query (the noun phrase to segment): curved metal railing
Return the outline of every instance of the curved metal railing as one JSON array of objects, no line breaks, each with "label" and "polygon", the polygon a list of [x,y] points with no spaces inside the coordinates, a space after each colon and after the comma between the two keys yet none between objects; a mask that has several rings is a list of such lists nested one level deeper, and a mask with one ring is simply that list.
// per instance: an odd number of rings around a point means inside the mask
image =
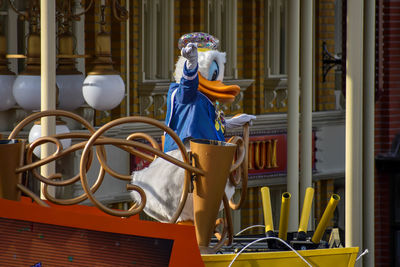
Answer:
[{"label": "curved metal railing", "polygon": [[[159,157],[186,170],[185,171],[185,178],[178,207],[169,223],[175,223],[181,213],[186,201],[191,185],[192,174],[204,175],[203,170],[195,167],[190,163],[189,155],[184,145],[174,131],[161,122],[147,117],[135,116],[120,118],[108,123],[96,130],[90,123],[80,116],[67,111],[57,110],[51,110],[31,114],[19,123],[10,134],[8,139],[15,139],[21,130],[30,123],[43,117],[67,117],[81,124],[87,129],[89,133],[64,133],[39,138],[25,147],[25,165],[17,167],[16,174],[31,171],[33,177],[44,183],[43,194],[49,202],[60,205],[74,205],[88,199],[98,208],[108,214],[120,217],[127,217],[137,214],[142,211],[146,203],[146,196],[142,188],[131,184],[127,184],[127,190],[133,190],[139,193],[141,198],[140,203],[135,203],[127,210],[118,210],[109,208],[100,202],[94,195],[104,180],[105,172],[117,179],[131,181],[131,175],[121,174],[112,169],[107,163],[107,157],[104,145],[113,145],[131,154],[150,162]],[[235,187],[241,183],[242,187],[240,200],[236,203],[224,197],[225,217],[217,219],[217,225],[223,225],[223,231],[217,235],[220,239],[220,246],[223,242],[232,243],[233,229],[230,208],[237,209],[241,207],[247,193],[248,157],[247,151],[249,136],[249,127],[247,123],[244,127],[244,138],[238,137],[233,137],[228,141],[237,145],[237,153],[238,157],[234,162],[231,170],[230,181]],[[114,127],[128,123],[142,123],[154,126],[169,134],[177,144],[182,156],[182,161],[162,152],[159,145],[155,139],[146,133],[132,133],[126,139],[106,137],[104,133]],[[80,161],[79,173],[72,177],[61,180],[63,174],[55,173],[44,178],[36,169],[58,159],[82,149]],[[79,180],[84,192],[79,196],[68,199],[59,199],[48,193],[48,186],[67,186],[78,182]],[[33,159],[33,152],[36,147],[46,143],[53,143],[56,147],[56,151],[48,157],[35,161]],[[93,185],[89,186],[87,174],[95,155],[100,163],[99,173]],[[17,188],[29,196],[40,205],[49,206],[42,199],[21,183],[17,183]],[[69,147],[64,149],[61,143],[62,139],[74,139],[79,140]],[[147,143],[136,141],[143,138]]]}]

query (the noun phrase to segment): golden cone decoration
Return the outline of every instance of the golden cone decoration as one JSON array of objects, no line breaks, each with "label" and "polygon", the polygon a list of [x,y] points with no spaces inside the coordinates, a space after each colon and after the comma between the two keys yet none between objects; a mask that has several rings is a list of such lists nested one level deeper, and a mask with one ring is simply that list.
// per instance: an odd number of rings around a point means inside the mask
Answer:
[{"label": "golden cone decoration", "polygon": [[[16,185],[21,183],[22,173],[17,174],[16,171],[17,168],[23,165],[24,157],[25,142],[22,140],[15,140],[17,143],[0,144],[0,161],[2,165],[7,167],[0,168],[0,198],[18,201],[20,200],[21,192]],[[14,140],[6,140],[13,142]]]},{"label": "golden cone decoration", "polygon": [[193,200],[194,210],[194,221],[197,240],[201,252],[209,251],[208,247],[214,230],[216,220],[224,193],[225,187],[236,149],[236,145],[234,144],[219,141],[200,139],[190,140],[190,146],[195,166],[201,169],[205,172],[204,176],[197,176],[194,182]]}]

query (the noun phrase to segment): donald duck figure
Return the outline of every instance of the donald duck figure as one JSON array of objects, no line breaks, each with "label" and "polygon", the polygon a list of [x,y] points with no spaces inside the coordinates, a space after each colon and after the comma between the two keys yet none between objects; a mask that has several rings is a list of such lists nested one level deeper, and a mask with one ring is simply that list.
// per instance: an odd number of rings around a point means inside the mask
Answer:
[{"label": "donald duck figure", "polygon": [[[215,37],[206,33],[196,32],[183,35],[179,40],[178,46],[181,51],[181,55],[176,63],[175,74],[176,83],[170,85],[167,98],[167,112],[165,122],[171,129],[175,131],[188,149],[190,139],[204,139],[225,141],[224,134],[226,128],[239,127],[256,118],[252,115],[242,114],[226,120],[223,117],[223,113],[215,108],[216,102],[229,103],[233,102],[236,96],[240,91],[240,87],[236,85],[224,85],[222,82],[224,74],[224,66],[226,58],[226,54],[217,50],[219,42]],[[142,187],[146,194],[147,202],[144,211],[150,216],[161,222],[168,222],[172,217],[178,206],[184,180],[185,170],[166,161],[161,158],[156,158],[149,167],[132,173],[132,184]],[[174,140],[166,133],[164,141],[164,152],[181,160],[182,156]],[[178,221],[193,221],[193,207],[192,194],[190,193]],[[234,192],[234,188],[229,179],[225,190],[229,200]],[[138,193],[133,191],[130,196],[137,201],[141,198]]]}]

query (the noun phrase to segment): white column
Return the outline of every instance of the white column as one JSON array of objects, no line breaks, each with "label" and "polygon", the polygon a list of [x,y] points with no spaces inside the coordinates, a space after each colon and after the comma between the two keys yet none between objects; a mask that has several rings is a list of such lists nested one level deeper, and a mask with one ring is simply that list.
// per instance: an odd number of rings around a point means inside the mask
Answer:
[{"label": "white column", "polygon": [[175,26],[174,20],[175,16],[174,15],[174,2],[175,1],[171,0],[169,2],[169,10],[168,15],[169,13],[168,24],[168,30],[169,34],[168,43],[168,48],[167,53],[169,57],[168,58],[168,64],[167,64],[169,72],[169,79],[174,80],[173,76],[175,64],[175,57],[174,52],[176,48],[176,44],[175,44],[173,36],[174,36],[174,24]]},{"label": "white column", "polygon": [[363,129],[364,133],[363,146],[363,168],[364,172],[363,177],[363,199],[364,211],[368,211],[364,213],[363,232],[363,247],[368,249],[369,253],[363,258],[364,262],[364,266],[374,266],[375,262],[374,253],[374,235],[375,237],[374,226],[375,223],[374,218],[374,109],[375,103],[374,99],[375,93],[375,0],[364,0],[365,5],[364,16],[364,74],[363,78],[364,92],[364,110],[363,115],[364,122]]},{"label": "white column", "polygon": [[[17,54],[18,52],[17,47],[18,47],[17,43],[18,35],[18,15],[17,13],[13,11],[11,7],[9,7],[7,14],[8,18],[8,22],[7,24],[8,28],[7,37],[7,44],[8,54]],[[17,59],[12,59],[14,60],[9,60],[10,64],[9,66],[11,71],[15,73],[16,74],[18,74],[18,63]]]},{"label": "white column", "polygon": [[[80,16],[80,20],[78,21],[73,21],[73,34],[75,35],[76,39],[76,50],[77,54],[81,55],[85,54],[85,26],[84,28],[85,22],[85,14],[84,14]],[[83,58],[77,58],[76,61],[77,61],[76,65],[77,69],[85,75],[85,59]],[[84,8],[80,5],[81,4],[76,2],[73,7],[73,11],[76,13],[80,13],[84,11]]]},{"label": "white column", "polygon": [[[155,79],[157,72],[157,57],[162,55],[157,54],[157,36],[157,21],[159,20],[157,16],[157,12],[161,7],[159,1],[154,0],[142,1],[142,19],[143,23],[142,27],[143,35],[143,47],[146,47],[146,49],[142,49],[142,55],[143,75],[143,81],[145,80],[146,76],[150,79]],[[144,60],[148,61],[145,65]]]},{"label": "white column", "polygon": [[299,136],[299,32],[300,12],[299,1],[289,1],[288,9],[288,31],[288,84],[288,112],[287,155],[287,191],[291,193],[290,214],[288,231],[296,231],[298,227],[299,217]]},{"label": "white column", "polygon": [[221,23],[226,25],[223,27],[223,31],[231,33],[223,40],[226,50],[227,63],[231,67],[229,70],[225,69],[225,75],[230,77],[233,79],[238,79],[237,68],[237,0],[230,0],[228,1],[223,1],[223,5],[225,5],[226,18]]},{"label": "white column", "polygon": [[[272,8],[272,12],[270,14],[272,18],[272,21],[270,29],[272,32],[272,40],[268,40],[270,41],[270,45],[272,45],[273,53],[270,54],[271,58],[271,67],[272,69],[270,74],[280,74],[281,56],[280,50],[281,48],[281,40],[280,36],[281,32],[281,7],[282,3],[280,3],[277,1],[273,4]],[[286,47],[282,47],[283,50]]]},{"label": "white column", "polygon": [[[41,0],[40,16],[41,30],[41,111],[55,109],[56,107],[56,44],[55,11],[55,1]],[[46,117],[41,119],[42,136],[47,136],[55,134],[55,117]],[[53,162],[41,167],[41,174],[46,177],[55,173],[55,163]],[[49,144],[47,145],[43,145],[41,149],[41,157],[43,158],[51,155],[55,147]]]},{"label": "white column", "polygon": [[362,235],[363,231],[362,218],[363,212],[362,190],[363,186],[362,181],[362,144],[363,140],[362,136],[363,122],[363,118],[362,114],[363,110],[363,49],[363,26],[364,4],[364,0],[352,0],[347,2],[347,43],[346,74],[346,124],[345,171],[345,186],[346,190],[345,197],[345,243],[347,247],[359,246],[362,250]]},{"label": "white column", "polygon": [[301,126],[300,124],[301,132],[300,167],[301,171],[300,182],[300,203],[303,203],[306,190],[306,188],[312,186],[312,70],[312,41],[313,23],[312,25],[313,17],[313,5],[312,0],[302,0],[301,5],[301,69]]}]

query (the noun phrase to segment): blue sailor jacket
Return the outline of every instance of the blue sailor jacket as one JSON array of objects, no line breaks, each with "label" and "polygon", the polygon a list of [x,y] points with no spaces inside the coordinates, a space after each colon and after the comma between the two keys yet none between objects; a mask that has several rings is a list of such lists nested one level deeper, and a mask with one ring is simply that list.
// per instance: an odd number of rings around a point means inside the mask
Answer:
[{"label": "blue sailor jacket", "polygon": [[[165,121],[166,125],[176,132],[179,137],[184,143],[190,139],[195,138],[225,141],[223,133],[223,129],[221,122],[216,114],[216,110],[212,102],[202,93],[198,89],[199,81],[197,72],[198,70],[198,66],[192,70],[188,70],[185,63],[182,77],[180,83],[172,83],[169,89],[167,99],[167,112]],[[167,134],[165,134],[164,149],[164,153],[178,148],[176,142]]]}]

